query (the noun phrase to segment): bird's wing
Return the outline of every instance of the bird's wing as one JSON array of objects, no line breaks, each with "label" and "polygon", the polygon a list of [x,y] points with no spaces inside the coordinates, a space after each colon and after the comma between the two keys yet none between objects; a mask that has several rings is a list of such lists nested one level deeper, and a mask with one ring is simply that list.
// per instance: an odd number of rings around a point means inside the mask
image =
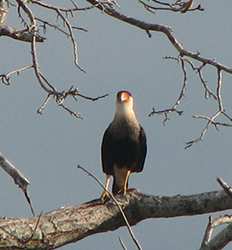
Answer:
[{"label": "bird's wing", "polygon": [[139,138],[140,150],[138,166],[138,172],[142,171],[143,169],[144,164],[147,152],[147,148],[146,135],[144,130],[142,126],[140,126],[140,133]]},{"label": "bird's wing", "polygon": [[112,146],[113,140],[111,131],[109,126],[106,130],[103,136],[103,139],[101,147],[101,156],[103,172],[106,174],[111,175],[113,174],[113,163],[112,150]]}]

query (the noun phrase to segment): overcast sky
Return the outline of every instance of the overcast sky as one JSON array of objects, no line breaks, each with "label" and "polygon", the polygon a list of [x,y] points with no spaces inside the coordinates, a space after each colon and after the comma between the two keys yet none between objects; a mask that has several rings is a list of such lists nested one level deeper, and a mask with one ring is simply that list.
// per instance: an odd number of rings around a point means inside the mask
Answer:
[{"label": "overcast sky", "polygon": [[[100,196],[101,190],[93,180],[76,168],[77,164],[82,165],[103,180],[103,175],[100,162],[100,148],[103,132],[113,118],[116,91],[127,88],[134,96],[136,113],[147,134],[148,152],[143,173],[131,176],[129,185],[147,194],[162,195],[192,194],[220,189],[216,181],[217,176],[224,177],[227,182],[232,183],[231,163],[231,129],[222,129],[218,132],[211,128],[203,141],[185,151],[185,142],[198,136],[205,124],[203,121],[191,119],[193,114],[209,114],[215,111],[216,106],[213,101],[204,99],[204,91],[196,74],[188,67],[188,82],[186,95],[180,109],[184,111],[183,116],[171,115],[171,119],[164,127],[160,116],[147,117],[153,106],[159,109],[165,108],[174,103],[179,93],[182,81],[182,76],[179,65],[172,61],[163,60],[163,56],[177,56],[176,51],[162,34],[153,33],[150,40],[144,32],[107,16],[97,10],[79,13],[73,20],[73,24],[88,29],[87,33],[79,31],[75,33],[80,51],[80,64],[88,73],[81,73],[73,64],[71,44],[63,35],[53,30],[48,29],[46,43],[37,46],[41,68],[51,82],[60,89],[66,89],[73,85],[86,95],[95,96],[110,93],[109,97],[95,102],[80,99],[76,102],[71,101],[67,103],[72,110],[80,112],[85,119],[81,120],[74,119],[51,101],[42,115],[35,113],[45,96],[32,72],[28,71],[14,78],[10,87],[0,85],[0,129],[1,133],[0,150],[10,160],[32,181],[29,190],[36,212],[46,212],[69,204],[80,204]],[[181,15],[175,13],[159,12],[155,16],[142,10],[136,1],[119,1],[122,12],[149,22],[169,25],[178,39],[183,43],[185,47],[194,51],[200,51],[202,56],[213,58],[229,66],[232,65],[231,47],[232,37],[231,11],[232,1],[199,1],[206,10],[202,12],[197,12]],[[195,249],[199,247],[209,215],[167,219],[152,219],[141,222],[132,228],[144,249],[173,250]],[[0,215],[9,217],[30,216],[30,212],[22,194],[2,170],[0,176]],[[31,63],[30,45],[1,37],[0,44],[1,48],[0,73],[4,73],[14,69]],[[116,231],[90,236],[79,242],[62,248],[67,250],[78,249],[121,249],[118,240],[120,236],[130,250],[134,247],[124,227]],[[224,75],[224,84],[223,95],[226,111],[232,115],[231,98],[232,87],[231,82],[232,76]],[[203,72],[210,86],[215,87],[216,75],[214,70],[209,67]],[[9,24],[17,23],[13,8],[8,19]],[[45,13],[38,12],[41,16],[46,17]]]}]

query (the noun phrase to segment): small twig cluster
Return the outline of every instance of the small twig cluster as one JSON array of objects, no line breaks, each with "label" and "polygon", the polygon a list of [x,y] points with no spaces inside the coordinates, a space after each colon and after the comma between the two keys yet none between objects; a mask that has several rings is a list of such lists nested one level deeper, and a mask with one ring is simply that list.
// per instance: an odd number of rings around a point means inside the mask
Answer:
[{"label": "small twig cluster", "polygon": [[199,3],[196,7],[193,7],[193,0],[184,1],[180,0],[177,0],[172,3],[164,2],[163,1],[151,0],[152,4],[149,3],[149,5],[146,1],[142,0],[139,0],[139,1],[143,6],[146,10],[152,13],[155,13],[155,11],[170,11],[174,12],[185,13],[191,11],[204,11],[204,10]]},{"label": "small twig cluster", "polygon": [[37,113],[42,114],[50,99],[53,97],[56,103],[65,110],[71,115],[77,118],[81,118],[82,120],[82,116],[78,113],[73,111],[64,104],[65,99],[69,97],[71,97],[76,101],[77,101],[77,97],[79,97],[87,100],[96,101],[102,98],[104,98],[108,96],[108,94],[103,95],[95,97],[92,97],[81,94],[77,88],[74,88],[74,86],[72,86],[67,90],[65,90],[61,92],[59,92],[55,90],[50,91],[41,105],[37,110]]},{"label": "small twig cluster", "polygon": [[185,94],[187,81],[187,75],[185,67],[184,59],[181,56],[177,58],[176,57],[172,57],[168,56],[163,58],[165,59],[169,59],[177,61],[179,64],[180,62],[181,69],[183,73],[183,81],[181,89],[179,95],[176,100],[174,104],[169,108],[162,110],[155,110],[154,106],[152,110],[148,115],[149,117],[156,114],[162,115],[164,116],[163,123],[164,126],[169,119],[168,115],[171,113],[177,113],[178,115],[182,115],[183,113],[183,111],[182,110],[178,110],[177,108],[181,103],[181,102],[183,99]]},{"label": "small twig cluster", "polygon": [[[205,99],[212,98],[217,104],[218,108],[215,114],[210,116],[202,115],[193,115],[193,118],[198,119],[206,120],[207,121],[205,126],[198,137],[192,140],[187,142],[185,148],[186,149],[192,146],[193,144],[203,140],[203,139],[211,125],[213,125],[217,131],[221,127],[232,127],[232,118],[225,111],[223,105],[223,101],[221,93],[223,84],[222,77],[222,70],[219,66],[217,69],[217,81],[216,88],[215,92],[209,88],[206,80],[204,79],[202,71],[207,64],[206,62],[201,63],[200,66],[195,66],[191,60],[185,57],[180,57],[182,56],[176,57],[166,56],[165,59],[170,59],[176,61],[180,63],[183,75],[183,81],[181,90],[178,98],[174,105],[169,108],[162,110],[157,110],[156,111],[154,107],[148,116],[151,116],[155,114],[160,114],[164,115],[163,124],[165,124],[169,119],[168,115],[173,112],[182,115],[183,111],[176,109],[183,99],[186,89],[187,79],[186,64],[191,66],[192,70],[196,72],[203,87],[204,91],[204,95]],[[220,117],[218,116],[223,116],[229,122],[221,122],[216,120]]]},{"label": "small twig cluster", "polygon": [[[32,43],[31,44],[32,65],[28,65],[4,74],[0,74],[0,81],[5,85],[10,85],[12,76],[16,74],[16,76],[28,69],[33,69],[36,77],[41,87],[47,94],[47,95],[41,106],[37,109],[37,113],[41,114],[52,97],[58,105],[60,107],[76,118],[81,118],[81,115],[77,112],[72,111],[71,109],[64,104],[65,98],[71,97],[76,100],[77,96],[85,99],[95,101],[108,95],[106,95],[95,97],[91,97],[81,94],[77,89],[72,86],[70,89],[62,91],[58,91],[54,85],[49,82],[42,71],[41,72],[37,52],[37,42],[44,42],[45,38],[42,38],[39,34],[39,28],[42,26],[44,33],[46,32],[47,26],[51,27],[64,34],[70,41],[73,48],[74,63],[82,72],[86,71],[79,65],[78,46],[74,34],[74,30],[88,31],[86,29],[74,26],[72,26],[69,20],[69,16],[73,17],[75,12],[90,10],[96,6],[79,7],[73,0],[71,2],[73,6],[68,8],[59,7],[54,5],[48,4],[42,1],[32,0],[27,2],[20,0],[16,0],[18,16],[25,28],[20,31],[18,31],[6,25],[2,26],[0,24],[0,35],[7,35],[16,39]],[[29,6],[31,4],[37,5],[45,10],[55,13],[56,17],[56,23],[52,23],[35,15],[34,14]],[[57,23],[57,19],[61,19],[64,27],[60,27]],[[24,15],[28,18],[29,22],[27,20]],[[4,23],[6,17],[4,15]],[[4,14],[8,12],[5,10]]]},{"label": "small twig cluster", "polygon": [[[180,57],[182,56],[176,57],[166,56],[165,59],[170,59],[176,61],[180,63],[183,74],[183,82],[179,97],[178,98],[174,105],[169,108],[162,110],[157,110],[156,111],[154,107],[149,115],[150,116],[156,114],[160,114],[164,115],[163,124],[165,124],[169,119],[168,115],[174,112],[180,115],[184,112],[176,108],[181,102],[184,96],[185,90],[186,92],[187,74],[185,64],[191,65],[192,70],[196,72],[203,87],[204,91],[204,95],[205,99],[212,98],[217,104],[218,108],[215,114],[210,116],[202,115],[193,115],[193,118],[198,119],[206,120],[207,121],[205,126],[198,137],[192,140],[187,142],[185,148],[186,149],[192,146],[193,144],[203,140],[203,139],[211,125],[213,125],[217,131],[221,127],[232,127],[232,117],[225,112],[223,105],[223,101],[221,93],[223,84],[222,77],[222,70],[219,66],[217,69],[217,81],[216,88],[215,92],[211,90],[203,76],[203,71],[204,67],[208,64],[206,62],[202,62],[199,66],[195,66],[191,60],[185,57]],[[220,117],[218,116],[223,116],[229,122],[221,122],[216,120]]]},{"label": "small twig cluster", "polygon": [[[221,94],[223,81],[222,80],[222,69],[218,68],[217,69],[217,81],[216,94],[215,94],[210,90],[209,89],[206,84],[206,81],[203,80],[201,73],[198,72],[203,68],[202,66],[200,70],[199,71],[199,67],[197,70],[202,83],[204,82],[203,87],[204,85],[205,93],[205,97],[210,96],[214,98],[214,99],[217,103],[218,108],[215,114],[211,115],[212,116],[198,115],[193,115],[193,118],[207,120],[206,124],[201,133],[200,136],[186,143],[186,147],[184,148],[188,148],[190,147],[195,143],[202,140],[207,132],[210,126],[212,125],[218,130],[220,126],[228,127],[232,127],[232,118],[226,113],[223,105],[222,96]],[[228,122],[218,122],[217,119],[220,116],[222,116],[228,120]]]}]

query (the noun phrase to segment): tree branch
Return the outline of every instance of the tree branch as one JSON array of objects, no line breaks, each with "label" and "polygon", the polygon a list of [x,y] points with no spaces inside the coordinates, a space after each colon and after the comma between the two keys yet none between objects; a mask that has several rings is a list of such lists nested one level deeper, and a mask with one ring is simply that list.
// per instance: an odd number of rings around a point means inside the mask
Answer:
[{"label": "tree branch", "polygon": [[[232,217],[229,215],[224,215],[212,220],[211,216],[209,219],[205,234],[200,250],[219,250],[223,248],[231,241],[232,241],[232,226],[231,228]],[[225,229],[220,232],[212,239],[211,238],[213,231],[215,228],[221,225],[225,225],[226,224],[230,224],[230,226],[227,226]]]},{"label": "tree branch", "polygon": [[[7,25],[2,25],[4,26],[0,26],[0,36],[7,36],[14,39],[26,42],[32,42],[33,36],[33,34],[26,29],[27,30],[16,30],[16,29],[11,27]],[[36,34],[36,42],[44,42],[46,38],[41,36],[38,34]]]},{"label": "tree branch", "polygon": [[20,170],[15,167],[0,151],[0,166],[8,175],[12,177],[15,183],[23,192],[32,212],[33,216],[35,215],[33,207],[31,201],[30,197],[29,197],[27,189],[28,189],[28,185],[30,184],[29,180],[20,172]]},{"label": "tree branch", "polygon": [[[159,10],[165,11],[169,11],[176,12],[185,13],[189,11],[204,11],[204,7],[203,9],[200,4],[193,8],[192,9],[193,0],[188,0],[187,2],[181,1],[176,1],[172,4],[165,2],[157,1],[153,0],[152,2],[153,2],[156,4],[158,4],[158,6],[153,5],[149,4],[142,0],[139,0],[139,1],[147,11],[154,13],[156,12],[154,11],[161,11]],[[166,7],[163,7],[164,6]]]},{"label": "tree branch", "polygon": [[88,2],[92,4],[102,11],[108,15],[113,17],[115,18],[147,32],[147,31],[152,32],[152,31],[159,32],[163,33],[168,39],[181,56],[186,56],[203,63],[208,64],[215,67],[219,70],[222,70],[228,73],[232,74],[232,68],[228,67],[227,66],[220,63],[213,59],[206,58],[201,56],[199,52],[193,52],[189,50],[186,50],[183,46],[177,39],[174,35],[170,27],[163,25],[148,23],[132,17],[123,14],[111,7],[99,5],[97,0],[85,0]]},{"label": "tree branch", "polygon": [[[117,206],[111,200],[104,204],[98,199],[97,199],[78,206],[71,206],[54,210],[42,215],[38,224],[38,217],[30,218],[20,218],[8,219],[4,218],[0,219],[0,249],[6,249],[6,246],[10,246],[12,249],[23,247],[33,249],[54,249],[72,242],[78,241],[90,235],[103,232],[115,230],[121,226],[125,226],[125,222]],[[216,212],[232,208],[232,202],[230,197],[223,191],[217,191],[192,195],[186,196],[178,195],[170,197],[166,196],[156,196],[143,194],[136,191],[130,191],[125,197],[117,196],[117,198],[123,205],[123,210],[131,226],[143,220],[150,218],[166,218],[171,217],[193,215]],[[25,241],[31,234],[37,222],[38,225],[31,240]],[[22,246],[22,239],[24,239],[24,245]]]}]

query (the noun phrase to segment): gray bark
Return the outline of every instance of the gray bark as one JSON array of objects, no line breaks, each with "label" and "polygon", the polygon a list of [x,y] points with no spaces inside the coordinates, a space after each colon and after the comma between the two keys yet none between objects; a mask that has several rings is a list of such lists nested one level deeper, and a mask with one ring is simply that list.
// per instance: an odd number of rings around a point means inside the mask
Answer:
[{"label": "gray bark", "polygon": [[[111,200],[104,204],[98,199],[79,205],[66,207],[54,210],[42,215],[37,228],[33,234],[33,230],[38,220],[38,217],[17,219],[19,218],[0,218],[0,249],[54,249],[72,242],[78,241],[88,236],[93,234],[115,230],[120,227],[125,225],[118,208]],[[150,218],[163,218],[211,213],[232,208],[232,199],[223,191],[217,191],[192,195],[186,196],[178,195],[170,197],[168,196],[160,196],[148,195],[132,190],[124,197],[116,197],[123,205],[123,209],[128,219],[130,225],[134,225],[143,220]]]}]

